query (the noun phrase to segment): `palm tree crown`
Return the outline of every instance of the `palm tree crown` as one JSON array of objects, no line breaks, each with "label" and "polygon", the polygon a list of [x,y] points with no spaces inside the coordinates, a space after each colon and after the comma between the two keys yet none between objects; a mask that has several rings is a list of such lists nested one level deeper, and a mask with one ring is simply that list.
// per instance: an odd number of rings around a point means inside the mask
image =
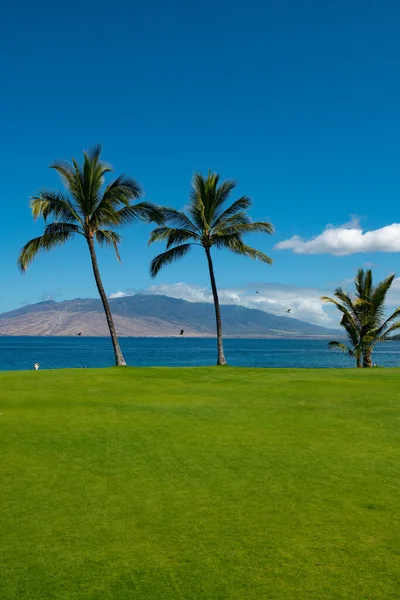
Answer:
[{"label": "palm tree crown", "polygon": [[154,258],[151,263],[150,270],[152,277],[156,276],[160,269],[182,257],[188,253],[193,245],[201,246],[205,251],[207,258],[215,309],[217,334],[218,354],[217,365],[226,365],[223,349],[222,328],[219,301],[210,248],[215,247],[219,249],[226,248],[237,254],[259,260],[270,265],[273,261],[265,254],[245,244],[243,238],[245,234],[259,232],[269,234],[273,234],[273,226],[267,222],[252,222],[247,212],[251,205],[251,200],[244,196],[240,198],[227,207],[225,205],[236,184],[233,180],[220,183],[220,176],[216,173],[209,173],[206,178],[199,174],[195,175],[192,182],[192,188],[187,211],[183,212],[170,207],[162,209],[163,224],[152,231],[148,244],[161,240],[166,242],[166,250]]},{"label": "palm tree crown", "polygon": [[134,180],[121,175],[104,188],[104,176],[114,169],[100,159],[101,146],[97,146],[88,152],[84,152],[84,159],[82,167],[73,158],[71,163],[59,160],[50,166],[59,173],[68,194],[44,190],[32,198],[30,203],[34,219],[41,217],[46,221],[53,219],[51,223],[47,224],[42,235],[29,241],[22,249],[18,261],[19,268],[24,272],[40,251],[48,251],[56,246],[64,244],[76,234],[82,235],[86,238],[94,238],[101,245],[113,245],[119,260],[118,245],[122,239],[114,229],[138,220],[160,220],[155,206],[145,201],[134,205],[130,204],[142,195],[140,187]]},{"label": "palm tree crown", "polygon": [[371,353],[375,345],[388,339],[393,332],[400,328],[400,322],[395,320],[400,318],[400,306],[391,315],[385,318],[385,303],[387,294],[393,282],[395,275],[390,276],[374,286],[373,282],[372,271],[359,269],[354,281],[356,293],[354,297],[351,296],[340,287],[335,290],[334,295],[336,299],[324,296],[322,300],[334,304],[342,314],[341,325],[345,330],[351,346],[349,347],[337,341],[330,342],[329,347],[334,348],[339,348],[357,360],[357,367],[361,367],[361,359],[363,359],[363,367],[372,367]]},{"label": "palm tree crown", "polygon": [[151,274],[154,278],[163,266],[173,262],[188,253],[192,245],[199,245],[206,249],[210,249],[213,245],[219,249],[226,248],[237,254],[256,259],[268,264],[272,264],[273,260],[265,254],[245,244],[242,239],[245,234],[258,232],[273,234],[273,226],[267,222],[252,222],[247,212],[251,205],[251,200],[244,196],[235,201],[228,207],[224,209],[224,204],[228,199],[230,194],[236,186],[235,181],[227,181],[219,184],[220,176],[216,173],[210,173],[206,179],[198,173],[194,177],[187,213],[169,207],[163,209],[164,224],[152,231],[149,242],[166,241],[166,251],[154,258],[151,264]]},{"label": "palm tree crown", "polygon": [[108,300],[100,276],[95,249],[95,240],[101,245],[110,245],[114,247],[118,260],[120,260],[118,249],[121,237],[115,230],[118,226],[126,225],[137,220],[141,220],[161,222],[159,210],[154,205],[144,202],[132,204],[132,200],[137,200],[141,195],[141,189],[135,181],[122,175],[106,186],[104,184],[104,176],[113,169],[100,159],[101,147],[97,146],[92,150],[84,153],[83,165],[79,165],[74,158],[71,163],[64,161],[55,162],[51,167],[59,173],[67,193],[44,190],[31,199],[31,207],[34,220],[42,216],[46,224],[42,235],[28,241],[22,249],[18,261],[19,268],[24,272],[40,251],[49,251],[53,248],[65,243],[77,234],[84,237],[88,246],[95,280],[103,306],[114,349],[116,364],[122,366],[126,364],[120,348]]}]

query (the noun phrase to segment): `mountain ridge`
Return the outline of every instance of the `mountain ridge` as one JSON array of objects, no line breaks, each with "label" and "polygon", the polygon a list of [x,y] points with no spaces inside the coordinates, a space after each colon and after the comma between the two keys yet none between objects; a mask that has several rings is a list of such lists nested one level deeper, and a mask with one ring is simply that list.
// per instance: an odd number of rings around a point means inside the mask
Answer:
[{"label": "mountain ridge", "polygon": [[[185,329],[185,335],[191,337],[215,337],[215,318],[213,305],[209,303],[197,303],[162,295],[137,294],[109,300],[118,335],[122,337],[169,337],[178,335],[181,329]],[[21,336],[71,336],[79,334],[86,336],[109,336],[107,325],[100,299],[78,298],[59,302],[48,300],[29,305],[0,314],[0,335]],[[302,321],[293,317],[275,315],[256,309],[247,308],[239,305],[221,305],[221,311],[223,320],[224,336],[230,337],[293,338],[326,338],[339,335],[338,331]]]}]

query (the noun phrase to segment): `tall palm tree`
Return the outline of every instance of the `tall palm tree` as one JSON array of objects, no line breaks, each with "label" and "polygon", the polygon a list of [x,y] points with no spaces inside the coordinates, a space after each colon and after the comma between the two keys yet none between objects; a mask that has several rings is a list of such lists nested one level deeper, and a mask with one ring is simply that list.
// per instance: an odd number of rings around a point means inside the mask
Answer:
[{"label": "tall palm tree", "polygon": [[63,244],[77,234],[83,236],[88,246],[95,280],[104,309],[112,341],[117,366],[125,366],[126,363],[120,348],[109,304],[101,279],[95,249],[95,240],[101,245],[113,246],[119,261],[118,245],[121,241],[121,237],[115,230],[118,226],[126,225],[137,220],[160,222],[159,212],[153,204],[142,202],[134,205],[130,202],[138,199],[142,193],[139,185],[132,179],[122,175],[104,187],[104,176],[113,169],[100,159],[101,146],[95,146],[92,150],[84,153],[83,165],[79,165],[74,158],[71,163],[59,160],[50,166],[58,172],[67,193],[44,190],[32,198],[30,203],[33,219],[43,218],[46,223],[50,217],[53,221],[45,226],[43,235],[30,240],[22,249],[18,261],[19,268],[24,272],[40,251],[49,251],[55,247]]},{"label": "tall palm tree", "polygon": [[265,254],[243,243],[243,236],[249,233],[258,232],[273,234],[273,226],[267,222],[252,222],[247,212],[252,203],[248,197],[241,197],[230,205],[225,207],[230,194],[237,184],[233,181],[227,181],[220,183],[220,175],[210,172],[206,178],[199,174],[195,174],[192,183],[192,187],[187,212],[179,211],[171,207],[163,208],[164,223],[151,232],[149,244],[159,241],[166,241],[166,251],[155,257],[151,263],[150,271],[153,278],[166,265],[173,262],[187,254],[193,245],[201,246],[205,252],[207,260],[215,309],[218,353],[217,365],[226,365],[223,347],[222,328],[219,299],[215,278],[211,250],[212,246],[218,249],[226,248],[237,254],[259,260],[270,265],[273,261]]},{"label": "tall palm tree", "polygon": [[328,344],[332,348],[338,348],[356,359],[357,367],[372,367],[372,352],[375,345],[388,339],[392,333],[400,328],[400,321],[395,320],[400,318],[400,306],[390,316],[385,319],[385,303],[387,294],[393,282],[395,275],[390,276],[374,286],[373,282],[372,271],[359,269],[354,282],[356,292],[354,298],[345,292],[342,287],[337,288],[334,293],[335,299],[324,296],[320,299],[335,305],[342,314],[341,325],[345,330],[351,347],[337,341],[333,341]]}]

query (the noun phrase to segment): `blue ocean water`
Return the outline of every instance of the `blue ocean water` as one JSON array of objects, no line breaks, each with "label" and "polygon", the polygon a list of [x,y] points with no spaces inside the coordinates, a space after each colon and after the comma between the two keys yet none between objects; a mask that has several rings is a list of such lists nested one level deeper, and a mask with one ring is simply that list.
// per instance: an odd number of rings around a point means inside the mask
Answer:
[{"label": "blue ocean water", "polygon": [[[113,353],[110,338],[13,337],[0,337],[0,370],[22,370],[33,369],[34,362],[39,362],[41,369],[88,367],[107,367],[113,365]],[[354,368],[354,362],[344,354],[329,350],[326,341],[316,340],[229,339],[224,342],[226,359],[231,366],[259,367],[343,368]],[[120,342],[127,364],[133,366],[207,366],[216,364],[216,341],[212,339],[188,338],[121,338]],[[373,361],[380,366],[400,366],[400,342],[388,342],[377,347],[373,354]]]}]

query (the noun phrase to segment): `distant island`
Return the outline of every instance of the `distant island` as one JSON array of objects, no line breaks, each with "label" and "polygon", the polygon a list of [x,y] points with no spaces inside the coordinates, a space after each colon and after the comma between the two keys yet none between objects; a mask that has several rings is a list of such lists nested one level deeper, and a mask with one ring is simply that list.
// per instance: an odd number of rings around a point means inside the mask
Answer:
[{"label": "distant island", "polygon": [[[152,295],[139,294],[121,298],[109,299],[114,318],[118,335],[122,337],[164,337],[179,336],[182,328],[186,337],[215,337],[215,315],[213,305],[208,303],[194,303],[161,295]],[[99,299],[75,299],[59,302],[51,300],[30,305],[8,312],[0,314],[0,336],[108,336],[109,334],[102,306]],[[227,337],[260,338],[327,339],[338,335],[337,331],[302,321],[292,317],[275,315],[259,310],[251,309],[236,305],[222,305],[224,332]]]}]

